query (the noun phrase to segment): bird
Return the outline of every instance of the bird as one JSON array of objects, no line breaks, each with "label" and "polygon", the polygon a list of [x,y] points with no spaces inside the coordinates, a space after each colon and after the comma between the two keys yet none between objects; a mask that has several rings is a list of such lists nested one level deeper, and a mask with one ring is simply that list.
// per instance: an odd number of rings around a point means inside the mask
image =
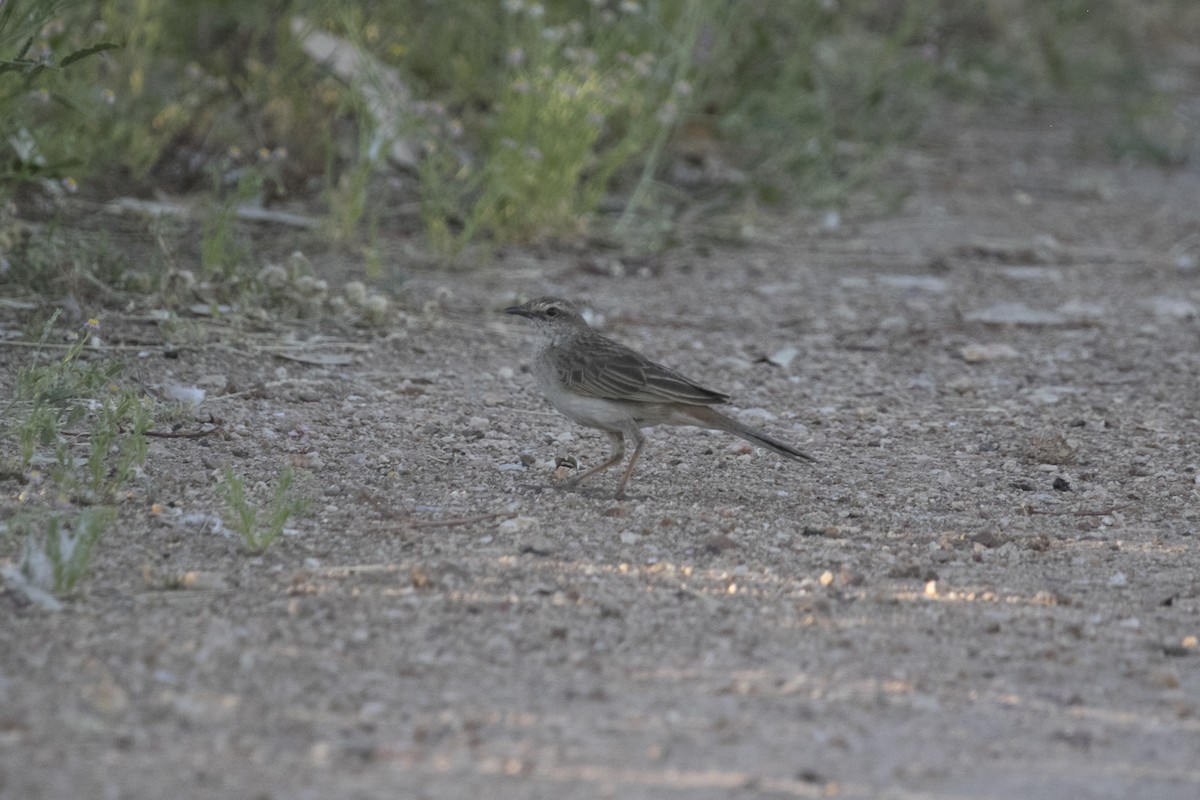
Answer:
[{"label": "bird", "polygon": [[814,462],[818,459],[792,446],[743,424],[713,407],[730,402],[730,396],[704,387],[676,371],[653,361],[591,328],[573,302],[546,295],[504,309],[505,313],[522,317],[532,322],[535,332],[532,372],[542,392],[555,409],[578,424],[605,432],[611,441],[611,457],[571,479],[574,485],[623,461],[627,439],[634,443],[633,453],[617,487],[616,499],[622,499],[646,441],[641,428],[659,425],[687,425],[726,432],[794,460]]}]

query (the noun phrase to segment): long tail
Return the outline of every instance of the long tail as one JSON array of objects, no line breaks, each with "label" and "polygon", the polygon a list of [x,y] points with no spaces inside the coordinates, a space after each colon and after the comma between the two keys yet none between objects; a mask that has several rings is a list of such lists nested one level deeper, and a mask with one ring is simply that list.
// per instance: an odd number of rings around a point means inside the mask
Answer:
[{"label": "long tail", "polygon": [[773,438],[707,406],[689,406],[683,411],[696,422],[692,424],[729,433],[790,458],[812,462],[817,462],[815,458],[783,442]]}]

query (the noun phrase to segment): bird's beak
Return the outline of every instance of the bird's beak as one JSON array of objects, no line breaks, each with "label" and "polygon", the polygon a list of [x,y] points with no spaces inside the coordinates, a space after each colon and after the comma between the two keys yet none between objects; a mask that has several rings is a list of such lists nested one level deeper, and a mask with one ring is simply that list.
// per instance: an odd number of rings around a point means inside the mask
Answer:
[{"label": "bird's beak", "polygon": [[529,309],[523,305],[519,305],[517,306],[511,306],[505,309],[504,308],[504,313],[528,317],[531,315]]}]

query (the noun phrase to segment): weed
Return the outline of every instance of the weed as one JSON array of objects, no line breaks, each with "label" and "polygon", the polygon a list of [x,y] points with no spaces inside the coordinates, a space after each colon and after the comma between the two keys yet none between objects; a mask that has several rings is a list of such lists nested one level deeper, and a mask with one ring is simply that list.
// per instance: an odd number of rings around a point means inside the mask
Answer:
[{"label": "weed", "polygon": [[[131,390],[120,390],[112,383],[122,366],[112,362],[91,363],[80,358],[91,336],[100,329],[99,321],[89,320],[62,356],[42,362],[60,312],[56,311],[42,326],[33,364],[18,370],[12,399],[0,413],[4,425],[0,437],[16,439],[20,472],[28,470],[42,448],[52,451],[41,458],[52,463],[50,491],[22,491],[20,498],[25,507],[7,522],[7,531],[23,533],[24,543],[17,577],[35,590],[62,594],[71,592],[87,568],[94,545],[116,517],[114,508],[94,507],[71,511],[69,497],[82,493],[87,503],[97,499],[112,500],[130,480],[135,466],[143,464],[147,454],[146,433],[153,421],[152,408]],[[78,426],[87,430],[71,434],[87,437],[89,450],[86,458],[74,458],[67,429]],[[39,482],[35,472],[30,483]]]},{"label": "weed", "polygon": [[[905,3],[896,19],[872,19],[870,4],[851,3],[846,9],[815,1],[790,4],[758,4],[729,23],[727,36],[714,39],[707,57],[711,63],[704,91],[704,103],[720,110],[713,121],[720,136],[740,143],[744,161],[752,167],[759,198],[772,202],[799,200],[817,207],[838,204],[869,178],[880,160],[879,150],[914,135],[932,98],[931,87],[936,68],[911,43],[929,10],[930,2]],[[855,141],[868,146],[853,148],[849,156],[846,145]]]},{"label": "weed", "polygon": [[[369,211],[368,192],[370,179],[377,166],[368,159],[360,159],[356,164],[331,183],[331,189],[328,195],[329,209],[329,230],[334,240],[340,242],[348,242],[354,239],[364,218]],[[369,229],[375,229],[377,216],[367,222]]]},{"label": "weed", "polygon": [[[116,362],[94,363],[80,360],[87,341],[100,324],[90,320],[61,358],[38,364],[58,316],[57,311],[43,326],[34,364],[18,370],[14,396],[3,411],[3,418],[12,422],[0,435],[16,438],[19,469],[28,469],[39,448],[52,448],[53,480],[60,494],[68,495],[84,487],[95,498],[112,498],[130,480],[134,467],[144,463],[146,456],[146,432],[153,423],[152,407],[133,391],[118,389],[112,382],[122,368]],[[65,431],[84,422],[90,451],[80,465],[74,460]],[[86,467],[81,476],[77,466]]]},{"label": "weed", "polygon": [[131,478],[135,467],[144,465],[147,453],[146,433],[154,423],[151,407],[131,391],[125,390],[103,400],[89,438],[89,452],[87,463],[91,491],[98,496],[114,496]]},{"label": "weed", "polygon": [[502,24],[506,69],[492,99],[492,112],[476,132],[483,153],[477,164],[461,146],[466,134],[464,122],[450,116],[436,103],[424,107],[433,124],[421,170],[423,215],[433,243],[454,251],[482,233],[498,241],[519,241],[580,232],[582,222],[598,205],[614,174],[634,161],[653,141],[661,141],[677,120],[679,108],[672,87],[685,88],[672,64],[690,64],[686,43],[670,56],[659,56],[647,48],[635,57],[625,46],[647,46],[646,34],[659,29],[636,18],[634,9],[619,18],[597,16],[587,25],[576,19],[552,26],[541,5],[507,2]]},{"label": "weed", "polygon": [[261,198],[270,177],[268,169],[271,157],[269,153],[259,162],[242,163],[242,152],[234,147],[226,158],[215,162],[208,167],[213,197],[203,221],[200,254],[203,281],[218,279],[223,285],[236,285],[247,281],[253,253],[248,239],[238,229],[237,213],[241,206]]},{"label": "weed", "polygon": [[288,520],[294,515],[305,514],[310,504],[309,498],[293,498],[289,492],[295,479],[295,472],[289,466],[280,473],[267,519],[260,524],[259,509],[250,503],[246,495],[244,480],[230,468],[225,469],[225,478],[221,490],[227,509],[227,524],[240,534],[249,552],[262,553],[281,534]]},{"label": "weed", "polygon": [[19,183],[37,182],[53,193],[76,190],[76,182],[66,172],[79,164],[69,148],[61,148],[62,143],[75,138],[58,129],[46,118],[61,107],[78,114],[80,106],[73,92],[77,85],[63,78],[62,73],[88,57],[117,47],[115,43],[101,41],[79,46],[61,22],[61,16],[69,7],[84,5],[63,0],[13,0],[0,6],[0,142],[6,143],[10,152],[0,160],[0,203],[9,189]]},{"label": "weed", "polygon": [[70,593],[84,574],[89,564],[94,545],[115,520],[116,512],[113,508],[93,507],[80,510],[74,513],[56,512],[45,514],[27,512],[15,515],[6,524],[8,532],[24,537],[24,543],[19,562],[19,575],[28,585],[59,595]]},{"label": "weed", "polygon": [[60,312],[56,311],[44,325],[38,348],[34,354],[35,364],[18,370],[15,392],[0,417],[19,420],[14,427],[19,445],[21,467],[28,466],[38,445],[47,446],[58,442],[61,431],[82,419],[87,412],[92,398],[99,394],[122,369],[117,363],[95,364],[78,360],[92,331],[85,328],[62,357],[45,364],[37,364]]},{"label": "weed", "polygon": [[132,268],[133,259],[127,246],[117,245],[108,231],[88,232],[68,229],[56,222],[42,228],[37,235],[21,235],[11,238],[7,249],[0,241],[0,256],[4,259],[6,268],[0,272],[0,282],[26,287],[48,296],[70,295],[87,303],[113,298],[113,287],[131,288],[150,284],[143,278],[139,279]]}]

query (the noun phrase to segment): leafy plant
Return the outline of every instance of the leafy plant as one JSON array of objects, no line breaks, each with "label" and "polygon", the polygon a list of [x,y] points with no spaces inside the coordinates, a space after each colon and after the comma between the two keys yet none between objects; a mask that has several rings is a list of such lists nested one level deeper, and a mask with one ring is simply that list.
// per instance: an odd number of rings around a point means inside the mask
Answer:
[{"label": "leafy plant", "polygon": [[147,452],[146,433],[154,423],[151,407],[132,391],[124,390],[103,400],[90,433],[87,466],[91,491],[100,496],[112,496],[129,481],[134,467],[145,464]]},{"label": "leafy plant", "polygon": [[[113,381],[122,369],[118,362],[88,362],[80,359],[89,335],[100,323],[91,320],[61,358],[37,364],[58,317],[57,310],[44,325],[33,365],[19,368],[13,397],[3,411],[3,418],[10,423],[0,433],[17,441],[18,467],[27,470],[39,448],[51,448],[54,466],[52,477],[61,494],[70,494],[82,486],[91,491],[93,497],[113,497],[129,481],[133,468],[146,462],[146,433],[154,422],[152,407],[134,391],[118,389]],[[89,448],[82,474],[77,467],[65,430],[77,426],[83,427]]]},{"label": "leafy plant", "polygon": [[[41,110],[56,102],[67,108],[76,108],[70,99],[59,91],[61,82],[55,80],[62,72],[90,56],[118,48],[117,44],[106,41],[94,42],[78,47],[53,23],[69,10],[87,5],[79,0],[11,0],[0,5],[0,138],[7,147],[8,157],[0,159],[0,186],[32,181],[42,181],[54,187],[53,181],[64,177],[68,169],[79,164],[78,160],[62,154],[44,152],[43,142],[55,134],[43,123]],[[69,180],[64,186],[71,190],[75,184]]]},{"label": "leafy plant", "polygon": [[234,148],[225,158],[216,160],[209,166],[212,194],[203,220],[200,253],[203,279],[219,279],[224,285],[248,281],[252,258],[252,250],[248,238],[238,229],[237,216],[240,207],[262,197],[265,188],[269,183],[279,185],[274,176],[276,161],[271,152],[265,150],[254,157],[244,157],[240,150]]},{"label": "leafy plant", "polygon": [[59,595],[71,593],[87,570],[95,543],[114,522],[116,515],[115,508],[95,507],[80,510],[72,515],[57,512],[46,515],[26,513],[16,515],[7,522],[9,532],[24,536],[24,544],[19,561],[19,575],[29,585]]},{"label": "leafy plant", "polygon": [[306,513],[310,503],[309,498],[294,498],[289,493],[295,478],[295,472],[289,466],[280,473],[265,523],[260,524],[259,509],[250,503],[246,495],[244,479],[230,468],[226,468],[221,491],[227,507],[227,523],[241,535],[246,546],[252,553],[262,553],[281,534],[288,520],[294,515]]},{"label": "leafy plant", "polygon": [[687,46],[663,55],[646,48],[635,56],[626,47],[648,47],[651,41],[673,39],[674,29],[660,30],[652,20],[635,18],[645,12],[626,3],[627,13],[549,24],[546,9],[535,3],[510,2],[501,23],[506,67],[490,101],[491,112],[475,132],[481,154],[476,162],[463,147],[465,125],[435,104],[426,107],[432,126],[421,171],[424,220],[435,244],[453,251],[482,233],[498,241],[521,241],[579,232],[587,214],[596,209],[617,170],[630,165],[679,120],[680,99],[689,91],[673,65],[691,63]]},{"label": "leafy plant", "polygon": [[61,311],[56,310],[43,327],[38,349],[34,354],[35,364],[18,370],[14,395],[0,417],[18,420],[14,427],[18,443],[21,467],[28,467],[38,445],[47,446],[57,443],[62,430],[80,421],[88,411],[90,401],[105,388],[122,369],[119,363],[93,364],[79,360],[91,331],[84,329],[62,357],[45,364],[37,364]]},{"label": "leafy plant", "polygon": [[[86,570],[95,543],[115,519],[116,509],[100,506],[71,511],[71,498],[82,492],[84,502],[114,498],[129,481],[134,467],[147,459],[146,433],[153,422],[152,407],[131,390],[119,390],[113,382],[122,365],[112,362],[89,362],[80,358],[91,335],[100,325],[95,319],[88,322],[62,356],[42,363],[42,357],[59,315],[58,310],[43,325],[33,364],[18,370],[12,399],[0,413],[0,437],[17,440],[18,470],[28,470],[40,450],[50,449],[50,485],[34,472],[28,477],[32,489],[19,494],[22,509],[8,521],[7,530],[25,535],[18,571],[14,575],[35,589],[60,594],[72,591]],[[88,439],[88,457],[75,459],[70,441],[76,434]],[[75,426],[84,430],[67,431]]]}]

